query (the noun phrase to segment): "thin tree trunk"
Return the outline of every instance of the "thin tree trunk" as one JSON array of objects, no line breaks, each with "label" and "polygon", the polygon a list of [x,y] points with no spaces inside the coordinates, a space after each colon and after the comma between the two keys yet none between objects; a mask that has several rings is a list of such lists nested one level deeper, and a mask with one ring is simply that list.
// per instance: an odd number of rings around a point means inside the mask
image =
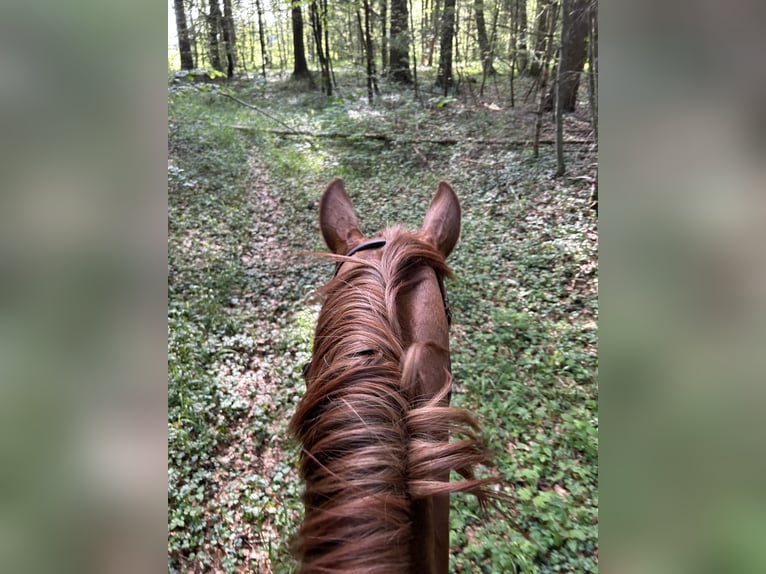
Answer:
[{"label": "thin tree trunk", "polygon": [[303,32],[303,20],[300,1],[295,1],[292,7],[291,12],[293,35],[293,42],[294,64],[293,77],[298,78],[310,78],[310,72],[307,63],[305,53],[305,48]]},{"label": "thin tree trunk", "polygon": [[561,37],[559,59],[559,64],[557,67],[557,76],[554,84],[555,90],[556,115],[555,119],[556,133],[556,143],[557,169],[554,177],[560,177],[564,175],[565,171],[565,166],[563,144],[563,124],[564,102],[562,91],[562,87],[565,74],[565,67],[561,64],[566,61],[567,55],[567,41],[565,40],[570,30],[569,0],[561,0]]},{"label": "thin tree trunk", "polygon": [[258,24],[258,32],[262,61],[262,76],[266,79],[266,69],[267,65],[270,65],[269,56],[266,50],[265,39],[265,35],[263,23],[263,8],[262,10],[261,0],[256,0],[256,5]]},{"label": "thin tree trunk", "polygon": [[410,27],[411,37],[411,42],[413,53],[412,63],[413,65],[412,70],[415,98],[420,99],[419,87],[418,81],[417,70],[418,59],[417,61],[417,46],[414,33],[415,28],[413,15],[414,13],[412,0],[409,0]]},{"label": "thin tree trunk", "polygon": [[231,0],[223,0],[224,8],[224,13],[222,22],[223,26],[223,37],[227,62],[227,77],[232,78],[236,64],[236,37]]},{"label": "thin tree trunk", "polygon": [[329,66],[328,57],[325,51],[325,36],[323,32],[322,21],[322,16],[317,5],[317,0],[313,0],[310,4],[310,14],[312,25],[315,47],[321,70],[321,90],[328,96],[332,95],[332,83]]},{"label": "thin tree trunk", "polygon": [[553,33],[555,26],[557,11],[553,10],[549,8],[546,13],[546,19],[551,21],[544,23],[549,31],[544,48],[541,69],[541,78],[539,91],[540,97],[536,121],[533,151],[534,158],[539,157],[539,145],[543,119],[548,75],[552,55]]},{"label": "thin tree trunk", "polygon": [[483,76],[496,74],[493,66],[490,42],[488,37],[484,15],[484,0],[474,0],[474,9],[478,42],[479,44],[480,54]]},{"label": "thin tree trunk", "polygon": [[[349,2],[346,6],[346,17],[348,32],[348,39],[346,43],[346,53],[353,55],[352,60],[354,67],[358,65],[366,67],[366,53],[364,27],[362,16],[359,5],[353,4]],[[354,27],[354,16],[356,19],[356,27]]]},{"label": "thin tree trunk", "polygon": [[[371,13],[370,0],[363,0],[364,14],[365,14],[364,23],[364,41],[366,62],[368,103],[372,106],[374,99],[374,94],[378,92],[375,68],[375,62],[371,32]],[[357,9],[357,15],[360,22],[360,32],[361,30],[361,18]]]},{"label": "thin tree trunk", "polygon": [[509,13],[512,19],[511,34],[511,68],[509,82],[510,80],[510,107],[515,107],[515,81],[516,71],[518,68],[518,52],[516,48],[520,25],[519,20],[519,6],[520,2],[526,2],[526,0],[514,0],[513,8]]},{"label": "thin tree trunk", "polygon": [[[566,56],[558,61],[563,70],[561,92],[563,100],[564,111],[570,113],[575,111],[580,79],[588,53],[586,42],[590,26],[589,11],[589,0],[572,0],[569,4],[569,15],[570,25],[566,34],[562,33],[562,43],[566,44]],[[546,111],[553,109],[554,97],[554,86],[552,85],[546,101]]]},{"label": "thin tree trunk", "polygon": [[388,0],[381,0],[380,12],[381,12],[380,20],[381,28],[381,72],[384,76],[387,74],[389,66],[389,55],[388,32],[388,12],[387,8],[388,4]]},{"label": "thin tree trunk", "polygon": [[518,68],[519,74],[523,74],[527,71],[529,55],[528,56],[527,41],[527,0],[516,0],[516,21],[518,25],[518,31],[515,39],[514,48],[514,53],[518,53]]},{"label": "thin tree trunk", "polygon": [[220,49],[219,36],[221,29],[221,23],[222,17],[219,5],[218,0],[210,0],[210,9],[208,17],[208,40],[211,66],[216,70],[223,72],[223,69],[220,56]]},{"label": "thin tree trunk", "polygon": [[440,50],[439,67],[436,82],[442,89],[445,97],[453,83],[452,70],[453,46],[455,27],[455,15],[456,9],[455,0],[445,0],[442,16],[442,21],[440,39]]},{"label": "thin tree trunk", "polygon": [[251,2],[250,11],[248,15],[246,27],[240,35],[241,38],[247,38],[246,44],[247,50],[247,56],[242,58],[240,62],[243,62],[243,69],[247,72],[248,65],[254,69],[256,68],[256,38],[257,32],[256,25],[253,23],[254,19],[253,15],[256,14],[256,9],[254,1]]},{"label": "thin tree trunk", "polygon": [[[547,28],[552,8],[553,0],[539,0],[538,5],[536,19],[536,28],[534,42],[533,60],[529,69],[529,74],[534,77],[538,77],[542,70],[541,63],[545,58],[546,45],[546,40],[550,31]],[[523,4],[525,0],[521,0]]]},{"label": "thin tree trunk", "polygon": [[[335,78],[330,47],[329,36],[329,19],[328,0],[320,0],[321,4],[322,12],[321,16],[324,27],[324,50],[327,68],[327,73],[331,89],[336,87],[337,85]],[[331,90],[328,93],[329,96],[331,94]]]},{"label": "thin tree trunk", "polygon": [[432,68],[433,64],[433,58],[435,49],[436,41],[439,36],[441,18],[440,17],[440,5],[439,0],[433,0],[432,14],[431,15],[430,38],[427,59],[427,65]]},{"label": "thin tree trunk", "polygon": [[[492,70],[492,75],[495,75],[496,73],[491,64],[493,62],[497,36],[497,30],[500,8],[499,1],[495,7],[492,24],[489,52],[490,69]],[[487,77],[487,70],[483,67],[482,81],[480,91],[481,98],[484,96],[484,90]]]},{"label": "thin tree trunk", "polygon": [[[367,66],[367,60],[366,37],[364,31],[364,27],[361,12],[357,6],[355,9],[355,14],[357,21],[357,29],[359,41],[359,57],[357,57],[357,52],[352,43],[353,62],[355,66],[364,64],[366,70]],[[368,82],[368,90],[371,91],[371,82]],[[350,2],[347,7],[352,8],[352,4]],[[367,74],[367,78],[369,79],[369,74]]]},{"label": "thin tree trunk", "polygon": [[420,42],[420,49],[421,55],[420,62],[423,66],[426,62],[427,43],[428,34],[427,30],[428,28],[429,0],[423,0],[422,4],[421,13],[420,29],[421,33]]},{"label": "thin tree trunk", "polygon": [[397,82],[408,84],[412,83],[412,78],[409,66],[410,62],[409,55],[409,47],[410,39],[409,32],[407,0],[391,0],[391,32],[389,64],[390,68],[390,78]]},{"label": "thin tree trunk", "polygon": [[595,141],[598,142],[598,34],[597,11],[597,5],[594,1],[590,8],[590,27],[589,50],[589,97],[594,137]]},{"label": "thin tree trunk", "polygon": [[176,23],[178,42],[182,70],[189,70],[194,69],[194,64],[191,49],[191,43],[189,37],[189,32],[187,26],[183,0],[174,0],[174,7]]},{"label": "thin tree trunk", "polygon": [[197,31],[194,18],[190,18],[189,23],[189,35],[191,44],[192,56],[194,64],[193,68],[199,68],[199,48],[197,40]]},{"label": "thin tree trunk", "polygon": [[[279,67],[280,75],[284,73],[287,66],[287,52],[285,36],[285,32],[283,26],[283,19],[276,19],[277,35],[277,45],[279,57]],[[274,2],[278,0],[273,0]]]}]

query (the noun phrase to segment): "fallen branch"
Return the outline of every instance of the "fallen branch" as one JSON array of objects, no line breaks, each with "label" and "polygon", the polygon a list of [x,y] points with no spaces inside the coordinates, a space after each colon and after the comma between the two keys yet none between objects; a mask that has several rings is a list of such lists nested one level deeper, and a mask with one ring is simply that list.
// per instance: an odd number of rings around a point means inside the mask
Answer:
[{"label": "fallen branch", "polygon": [[[417,138],[411,139],[379,133],[353,133],[331,132],[314,132],[298,130],[259,129],[257,126],[233,125],[232,128],[248,131],[258,130],[276,135],[323,138],[331,139],[372,140],[387,142],[397,144],[424,144],[451,145],[463,144],[486,145],[493,145],[511,147],[524,147],[532,145],[532,140],[485,139],[467,138]],[[596,143],[592,140],[579,140],[565,140],[564,145],[592,145]],[[539,144],[548,145],[553,145],[556,140],[540,140]]]},{"label": "fallen branch", "polygon": [[[288,129],[290,135],[305,135],[294,129],[282,121],[265,111],[228,93],[219,90],[218,94],[228,98],[236,102],[265,116],[275,122]],[[241,129],[237,126],[232,126],[237,129]]]}]

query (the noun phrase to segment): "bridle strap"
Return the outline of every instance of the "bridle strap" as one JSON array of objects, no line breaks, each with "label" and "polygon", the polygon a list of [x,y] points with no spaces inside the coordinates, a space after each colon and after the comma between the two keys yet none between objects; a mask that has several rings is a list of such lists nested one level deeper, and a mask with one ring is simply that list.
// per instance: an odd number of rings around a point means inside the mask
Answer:
[{"label": "bridle strap", "polygon": [[[350,257],[361,251],[380,248],[386,245],[387,241],[385,238],[379,237],[378,238],[374,238],[359,244],[346,253],[345,257]],[[334,276],[336,276],[345,260],[343,261],[338,261],[336,265]]]}]

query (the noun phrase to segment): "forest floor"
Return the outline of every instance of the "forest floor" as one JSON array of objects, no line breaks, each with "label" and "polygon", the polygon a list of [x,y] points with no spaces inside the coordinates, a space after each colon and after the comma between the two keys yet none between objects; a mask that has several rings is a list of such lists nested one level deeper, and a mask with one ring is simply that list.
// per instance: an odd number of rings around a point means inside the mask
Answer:
[{"label": "forest floor", "polygon": [[[482,98],[477,85],[466,83],[460,95],[446,98],[424,92],[419,100],[388,85],[373,106],[368,105],[360,76],[338,77],[343,88],[331,99],[287,81],[242,80],[224,90],[259,110],[248,108],[219,93],[222,88],[171,81],[169,86],[168,225],[168,375],[169,379],[168,562],[170,572],[293,572],[289,543],[302,514],[295,448],[285,428],[305,385],[300,370],[309,357],[318,305],[314,293],[332,274],[331,266],[308,255],[325,249],[318,232],[317,202],[329,179],[342,175],[366,234],[395,223],[418,228],[439,179],[450,181],[464,209],[461,239],[449,262],[458,277],[447,284],[454,320],[451,334],[452,360],[456,384],[452,402],[476,413],[496,454],[496,467],[513,501],[505,511],[483,516],[473,498],[452,496],[451,572],[596,572],[598,567],[597,215],[592,202],[598,156],[592,138],[587,105],[566,117],[566,145],[567,174],[556,179],[554,146],[543,144],[538,159],[531,154],[536,105],[522,100],[529,84],[517,81],[514,107],[510,106],[508,78],[491,79]],[[553,140],[553,127],[548,116],[541,139]]]}]

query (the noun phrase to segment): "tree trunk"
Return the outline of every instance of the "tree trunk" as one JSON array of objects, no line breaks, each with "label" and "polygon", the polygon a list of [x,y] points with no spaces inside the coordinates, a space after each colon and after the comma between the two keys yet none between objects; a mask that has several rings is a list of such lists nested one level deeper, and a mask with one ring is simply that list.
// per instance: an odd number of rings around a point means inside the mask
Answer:
[{"label": "tree trunk", "polygon": [[335,79],[330,47],[329,36],[329,19],[328,0],[320,0],[322,11],[322,19],[324,23],[324,52],[326,60],[327,73],[330,87],[333,88],[337,87],[337,83]]},{"label": "tree trunk", "polygon": [[292,76],[295,78],[311,78],[310,72],[306,61],[305,50],[303,26],[303,20],[300,2],[296,1],[293,5],[291,10],[292,18],[293,38],[294,60],[294,68]]},{"label": "tree trunk", "polygon": [[429,4],[429,0],[422,0],[421,13],[420,30],[421,34],[420,39],[420,48],[421,54],[420,65],[426,65],[426,55],[428,47],[428,27],[429,11],[433,9]]},{"label": "tree trunk", "polygon": [[550,6],[546,13],[546,21],[544,25],[549,32],[545,39],[542,57],[542,61],[540,66],[541,74],[539,93],[540,94],[536,120],[533,148],[533,155],[535,158],[539,157],[539,146],[543,120],[548,76],[550,68],[550,61],[552,57],[553,41],[553,34],[555,29],[558,12]]},{"label": "tree trunk", "polygon": [[437,85],[443,88],[444,94],[446,97],[449,87],[453,85],[452,68],[453,46],[455,24],[456,0],[445,0],[442,18],[440,40],[440,50],[439,67],[436,81]]},{"label": "tree trunk", "polygon": [[[495,6],[495,10],[493,14],[492,26],[490,39],[489,54],[490,65],[489,70],[493,76],[497,73],[491,65],[494,58],[495,50],[497,43],[497,31],[500,9],[500,5],[498,2]],[[484,97],[484,91],[487,78],[487,70],[483,68],[482,81],[480,91],[480,96]]]},{"label": "tree trunk", "polygon": [[373,94],[378,92],[377,82],[375,68],[375,62],[371,32],[371,13],[370,0],[363,0],[365,18],[364,19],[365,44],[367,75],[367,82],[368,100],[369,104],[373,104]]},{"label": "tree trunk", "polygon": [[554,177],[560,177],[564,175],[565,171],[565,167],[563,147],[563,123],[564,101],[562,91],[562,86],[564,78],[564,67],[560,63],[566,61],[568,48],[567,42],[563,40],[569,32],[570,26],[570,19],[569,14],[570,4],[570,0],[561,0],[562,23],[561,24],[561,41],[559,57],[559,64],[557,72],[556,81],[551,85],[555,90],[556,115],[555,117],[556,139],[557,170]]},{"label": "tree trunk", "polygon": [[174,5],[178,42],[182,70],[189,70],[194,69],[194,64],[191,49],[191,43],[189,38],[189,34],[187,26],[183,0],[174,0]]},{"label": "tree trunk", "polygon": [[197,34],[196,21],[191,17],[188,23],[189,36],[191,44],[192,57],[194,64],[194,69],[200,67],[199,60],[199,47],[197,39],[198,35]]},{"label": "tree trunk", "polygon": [[388,0],[381,0],[380,12],[381,28],[381,72],[384,76],[387,73],[389,65],[388,25],[388,12],[387,10]]},{"label": "tree trunk", "polygon": [[589,43],[589,98],[594,136],[595,141],[598,142],[598,34],[597,11],[597,5],[595,2],[591,5],[590,12],[590,26]]},{"label": "tree trunk", "polygon": [[310,4],[310,14],[316,51],[320,63],[321,73],[321,88],[323,92],[329,96],[332,95],[332,83],[330,75],[328,56],[325,49],[325,36],[323,30],[323,15],[320,14],[317,5],[317,0],[312,0]]},{"label": "tree trunk", "polygon": [[[567,34],[562,33],[562,42],[567,47],[559,60],[559,64],[562,68],[562,75],[561,96],[563,100],[564,112],[571,113],[575,111],[580,79],[588,53],[586,41],[590,27],[589,6],[589,0],[573,0],[567,3],[569,7],[569,29]],[[555,97],[555,85],[552,85],[546,101],[546,112],[553,109]]]},{"label": "tree trunk", "polygon": [[265,36],[263,24],[263,9],[261,4],[261,0],[256,0],[256,6],[258,22],[258,32],[261,51],[262,63],[262,76],[266,79],[266,66],[270,64],[269,57],[266,51],[265,40]]},{"label": "tree trunk", "polygon": [[439,35],[440,21],[440,5],[439,0],[433,0],[433,3],[431,17],[431,25],[429,33],[429,44],[427,58],[427,65],[432,68],[433,65],[433,57],[435,48],[436,40]]},{"label": "tree trunk", "polygon": [[415,97],[420,101],[420,96],[417,72],[418,61],[417,60],[417,45],[414,33],[415,29],[415,24],[413,15],[414,13],[414,9],[412,0],[409,0],[410,30],[411,36],[410,40],[413,51],[412,68],[412,74]]},{"label": "tree trunk", "polygon": [[223,72],[223,69],[220,56],[220,45],[219,36],[221,32],[222,22],[222,16],[219,5],[218,0],[210,0],[210,9],[208,17],[208,38],[210,61],[211,65],[215,70]]},{"label": "tree trunk", "polygon": [[[552,9],[553,0],[539,0],[534,43],[533,59],[529,70],[529,74],[534,77],[539,76],[542,69],[542,62],[545,58],[546,40],[550,31],[547,27],[550,20],[549,14]],[[524,0],[520,3],[525,4]]]},{"label": "tree trunk", "polygon": [[224,8],[223,23],[223,37],[227,62],[227,77],[231,78],[233,76],[236,63],[236,41],[235,28],[231,0],[223,0]]},{"label": "tree trunk", "polygon": [[409,84],[412,80],[409,65],[409,47],[410,41],[409,32],[407,0],[391,0],[391,21],[390,58],[389,62],[390,70],[390,78],[397,82]]},{"label": "tree trunk", "polygon": [[518,70],[520,74],[526,73],[528,65],[527,32],[527,0],[516,0],[516,18],[518,22],[518,28],[515,48],[517,55]]},{"label": "tree trunk", "polygon": [[495,73],[493,66],[490,42],[487,33],[484,15],[484,0],[474,0],[474,8],[477,30],[477,36],[480,50],[480,54],[483,73],[485,77],[489,75],[494,75]]}]

